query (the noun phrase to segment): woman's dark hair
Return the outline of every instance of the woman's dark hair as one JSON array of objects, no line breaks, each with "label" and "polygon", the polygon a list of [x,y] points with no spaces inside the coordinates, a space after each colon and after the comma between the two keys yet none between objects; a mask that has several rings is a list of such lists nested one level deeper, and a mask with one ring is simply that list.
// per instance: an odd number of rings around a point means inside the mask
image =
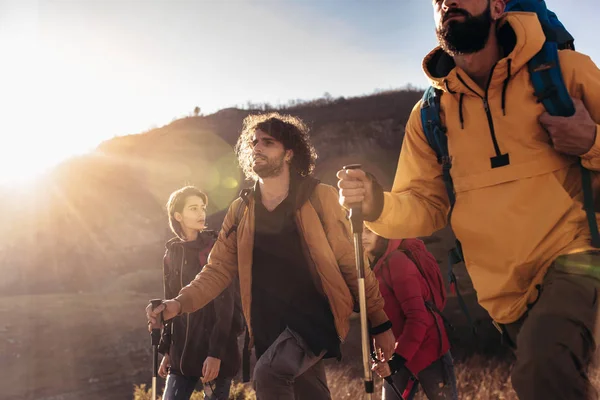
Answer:
[{"label": "woman's dark hair", "polygon": [[235,151],[240,166],[248,179],[257,180],[258,178],[252,167],[253,161],[253,147],[252,143],[256,129],[267,134],[283,144],[284,150],[293,150],[293,156],[291,162],[292,170],[297,172],[300,176],[308,176],[313,172],[317,157],[316,151],[310,142],[308,127],[297,117],[272,112],[266,114],[250,115],[244,119],[243,124],[242,132],[235,146]]},{"label": "woman's dark hair", "polygon": [[176,236],[183,240],[185,240],[184,234],[180,223],[175,218],[174,214],[177,212],[181,213],[185,205],[186,199],[192,196],[197,196],[201,198],[206,206],[208,205],[208,199],[207,195],[197,188],[193,186],[186,186],[173,192],[170,196],[166,206],[168,214],[170,228]]}]

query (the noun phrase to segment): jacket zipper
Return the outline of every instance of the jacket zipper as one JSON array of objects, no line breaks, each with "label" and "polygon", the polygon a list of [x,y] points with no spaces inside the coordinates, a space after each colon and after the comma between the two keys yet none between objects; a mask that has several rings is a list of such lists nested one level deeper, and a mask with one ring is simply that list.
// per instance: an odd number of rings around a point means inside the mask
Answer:
[{"label": "jacket zipper", "polygon": [[[185,336],[184,345],[180,359],[180,371],[184,376],[185,374],[183,370],[183,362],[185,351],[187,346],[189,331],[189,313],[186,313],[186,332]],[[181,285],[180,289],[183,288],[183,268],[185,260],[185,248],[186,247],[182,246],[182,260],[180,268],[180,285]]]},{"label": "jacket zipper", "polygon": [[[317,266],[313,259],[309,249],[308,243],[306,242],[303,225],[297,216],[297,224],[300,228],[302,234],[301,236],[303,241],[305,245],[306,251],[310,260],[315,267],[316,270]],[[333,314],[333,308],[330,300],[330,296],[325,287],[326,286],[321,283],[322,288],[326,295],[327,300],[330,308]],[[335,328],[336,328],[336,332],[340,343],[344,343],[344,340],[339,333],[337,329],[337,325],[335,322],[335,315],[333,315]]]},{"label": "jacket zipper", "polygon": [[497,64],[496,62],[492,68],[486,85],[485,92],[483,97],[469,86],[462,78],[461,76],[457,74],[458,78],[464,86],[482,100],[487,119],[488,125],[496,156],[490,159],[492,168],[496,168],[510,164],[509,163],[509,153],[502,154],[498,144],[491,112],[489,105],[488,94],[489,88],[493,75],[494,70]]}]

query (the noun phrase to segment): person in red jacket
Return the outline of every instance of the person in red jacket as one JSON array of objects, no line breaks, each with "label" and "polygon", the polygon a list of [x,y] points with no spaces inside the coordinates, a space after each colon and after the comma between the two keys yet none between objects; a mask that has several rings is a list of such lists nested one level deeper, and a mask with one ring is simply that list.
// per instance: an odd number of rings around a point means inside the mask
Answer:
[{"label": "person in red jacket", "polygon": [[[407,400],[412,399],[418,390],[418,382],[429,399],[458,399],[455,374],[448,338],[442,317],[426,307],[425,301],[433,298],[430,289],[436,285],[429,285],[413,261],[399,247],[419,252],[428,252],[422,241],[415,239],[402,239],[389,240],[377,235],[365,227],[363,231],[363,245],[373,271],[378,279],[381,293],[385,301],[384,310],[392,323],[392,329],[397,341],[396,351],[389,363],[376,363],[372,369],[387,380],[383,382],[383,400],[402,400],[395,392],[404,393]],[[390,375],[395,388],[388,383]]]}]

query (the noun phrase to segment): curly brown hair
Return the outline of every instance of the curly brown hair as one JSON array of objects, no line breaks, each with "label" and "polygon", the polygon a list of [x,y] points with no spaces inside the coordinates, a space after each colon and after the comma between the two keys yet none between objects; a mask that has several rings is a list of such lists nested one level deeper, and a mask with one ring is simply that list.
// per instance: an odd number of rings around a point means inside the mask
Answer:
[{"label": "curly brown hair", "polygon": [[289,115],[282,115],[276,112],[263,114],[249,115],[244,119],[242,132],[234,148],[239,164],[247,178],[255,181],[259,179],[252,166],[253,162],[253,148],[252,143],[254,134],[257,129],[264,132],[283,144],[285,150],[293,150],[293,157],[291,163],[292,170],[295,170],[300,176],[307,176],[313,173],[317,157],[316,151],[310,141],[308,127],[300,118]]}]

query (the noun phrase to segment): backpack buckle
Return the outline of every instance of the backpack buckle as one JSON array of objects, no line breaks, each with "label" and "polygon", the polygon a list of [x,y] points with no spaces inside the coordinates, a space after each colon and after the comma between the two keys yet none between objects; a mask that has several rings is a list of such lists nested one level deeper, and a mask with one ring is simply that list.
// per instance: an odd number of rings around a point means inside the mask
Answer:
[{"label": "backpack buckle", "polygon": [[452,165],[452,157],[449,155],[444,155],[438,158],[438,163],[442,165],[443,168],[448,170],[451,169]]}]

